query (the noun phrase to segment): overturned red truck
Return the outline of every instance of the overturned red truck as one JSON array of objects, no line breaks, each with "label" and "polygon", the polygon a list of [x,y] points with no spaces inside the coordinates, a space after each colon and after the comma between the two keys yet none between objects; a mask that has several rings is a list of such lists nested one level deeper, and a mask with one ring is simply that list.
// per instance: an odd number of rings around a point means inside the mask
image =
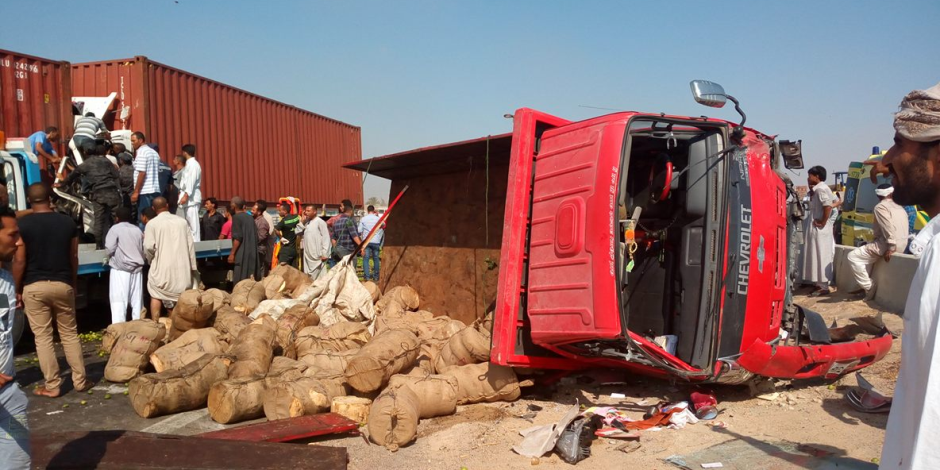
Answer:
[{"label": "overturned red truck", "polygon": [[[417,150],[348,165],[393,179],[393,187],[411,183],[410,199],[416,187],[437,186],[411,210],[404,208],[390,218],[381,281],[387,285],[409,283],[430,296],[428,308],[439,314],[478,317],[495,305],[491,361],[500,365],[548,369],[623,368],[647,375],[700,382],[741,383],[754,376],[789,378],[835,377],[867,366],[886,356],[893,338],[885,329],[867,340],[834,344],[820,315],[792,304],[795,230],[802,209],[781,167],[803,168],[799,148],[743,125],[746,118],[737,101],[716,84],[695,80],[691,86],[697,102],[719,108],[730,98],[742,119],[741,124],[709,118],[624,111],[575,123],[526,108],[515,111],[512,135],[486,138],[485,165],[481,165],[482,139]],[[471,218],[487,210],[485,244],[461,215]],[[450,216],[422,226],[419,218],[432,217],[427,203],[442,204]],[[501,226],[488,220],[493,202],[504,203]],[[474,180],[485,171],[485,203]],[[492,224],[501,235],[501,245],[495,253]],[[399,272],[398,266],[412,266],[419,273]],[[419,236],[405,233],[423,227]],[[459,186],[467,179],[466,196]]]}]

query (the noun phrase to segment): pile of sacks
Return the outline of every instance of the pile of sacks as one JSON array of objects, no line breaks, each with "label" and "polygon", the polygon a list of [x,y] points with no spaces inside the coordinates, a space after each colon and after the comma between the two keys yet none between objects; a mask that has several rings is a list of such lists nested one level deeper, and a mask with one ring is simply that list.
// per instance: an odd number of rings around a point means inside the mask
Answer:
[{"label": "pile of sacks", "polygon": [[[373,282],[360,283],[352,268],[335,269],[315,283],[294,267],[280,266],[260,282],[245,280],[235,286],[231,295],[218,289],[185,291],[170,319],[140,320],[109,326],[102,345],[111,355],[105,371],[106,380],[129,383],[129,397],[136,413],[145,418],[207,407],[211,418],[220,423],[234,423],[263,417],[273,420],[333,411],[366,424],[371,440],[393,450],[414,440],[419,419],[454,414],[459,404],[516,400],[520,395],[520,383],[512,369],[489,364],[491,323],[489,318],[469,324],[420,310],[419,294],[406,285],[390,289],[384,296]],[[144,374],[150,365],[157,372]]]}]

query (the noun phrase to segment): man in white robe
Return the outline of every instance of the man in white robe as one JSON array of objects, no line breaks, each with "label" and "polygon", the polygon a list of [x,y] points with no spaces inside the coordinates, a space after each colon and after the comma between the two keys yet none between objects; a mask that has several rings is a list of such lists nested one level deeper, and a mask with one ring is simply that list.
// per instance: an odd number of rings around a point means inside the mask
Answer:
[{"label": "man in white robe", "polygon": [[197,242],[201,240],[199,211],[202,206],[201,179],[201,166],[195,157],[196,148],[192,143],[182,146],[182,154],[185,158],[185,165],[181,172],[179,184],[179,198],[178,203],[179,215],[186,219],[192,233],[193,240]]},{"label": "man in white robe", "polygon": [[820,166],[814,166],[808,170],[808,181],[812,194],[810,201],[809,226],[805,232],[803,278],[806,282],[813,283],[816,287],[813,296],[823,295],[831,293],[829,287],[832,277],[835,242],[833,232],[833,222],[832,214],[835,197],[831,190],[825,182],[826,178],[826,169]]},{"label": "man in white robe", "polygon": [[315,280],[325,275],[324,264],[330,258],[332,245],[330,234],[326,222],[319,217],[313,205],[307,205],[304,209],[301,225],[297,227],[302,231],[303,266],[305,273]]},{"label": "man in white robe", "polygon": [[892,177],[895,201],[901,205],[920,205],[932,219],[917,237],[923,244],[923,253],[911,285],[905,308],[900,371],[895,389],[879,469],[940,469],[940,362],[940,346],[937,342],[940,325],[940,219],[940,114],[940,83],[931,89],[913,91],[905,97],[895,118],[894,126],[896,130],[894,144],[882,160]]},{"label": "man in white robe", "polygon": [[182,292],[193,287],[193,273],[197,271],[193,238],[186,220],[170,213],[166,199],[158,196],[153,202],[152,206],[157,215],[147,223],[144,234],[144,252],[151,265],[147,282],[148,290],[152,298],[150,314],[153,320],[158,320],[163,306],[172,311]]}]

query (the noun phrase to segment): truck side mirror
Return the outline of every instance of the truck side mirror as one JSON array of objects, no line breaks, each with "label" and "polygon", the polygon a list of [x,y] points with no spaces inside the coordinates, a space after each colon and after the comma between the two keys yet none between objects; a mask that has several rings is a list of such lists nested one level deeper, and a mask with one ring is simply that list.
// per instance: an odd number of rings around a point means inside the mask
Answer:
[{"label": "truck side mirror", "polygon": [[801,149],[801,140],[795,141],[782,140],[779,143],[780,152],[783,158],[785,167],[789,169],[804,169],[804,164]]},{"label": "truck side mirror", "polygon": [[704,80],[694,80],[690,82],[691,91],[696,102],[709,107],[721,108],[726,104],[727,96],[722,86],[716,83]]}]

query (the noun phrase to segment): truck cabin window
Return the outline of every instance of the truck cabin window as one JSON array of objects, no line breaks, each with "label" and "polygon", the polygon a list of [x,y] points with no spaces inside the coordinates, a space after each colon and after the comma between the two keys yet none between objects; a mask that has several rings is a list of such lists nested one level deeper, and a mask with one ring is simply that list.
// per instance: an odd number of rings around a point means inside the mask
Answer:
[{"label": "truck cabin window", "polygon": [[[709,245],[703,234],[713,232],[705,229],[708,216],[717,221],[718,177],[707,175],[710,170],[714,176],[723,167],[720,158],[707,159],[723,149],[726,129],[719,125],[706,126],[699,122],[678,122],[639,120],[631,123],[624,151],[624,168],[619,194],[621,251],[619,276],[622,316],[628,329],[666,346],[666,350],[690,364],[705,363],[703,342],[709,340],[701,337],[702,307],[704,247]],[[637,207],[642,211],[635,229],[635,246],[625,238],[625,228]],[[664,158],[671,164],[671,181],[662,175]],[[662,200],[663,184],[668,182],[668,196]]]}]

